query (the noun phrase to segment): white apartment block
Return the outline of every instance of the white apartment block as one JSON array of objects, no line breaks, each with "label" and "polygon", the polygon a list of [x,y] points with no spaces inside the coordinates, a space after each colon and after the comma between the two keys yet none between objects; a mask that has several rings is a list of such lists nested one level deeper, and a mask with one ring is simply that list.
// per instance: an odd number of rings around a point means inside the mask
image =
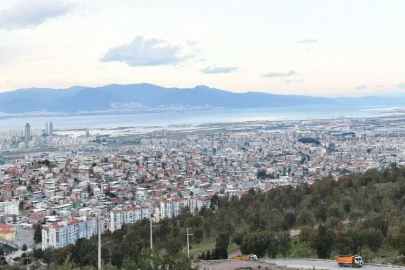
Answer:
[{"label": "white apartment block", "polygon": [[150,209],[145,207],[132,206],[122,210],[120,209],[115,209],[110,212],[110,223],[109,228],[111,232],[115,231],[116,230],[121,229],[123,224],[132,224],[143,219],[149,219],[151,215],[150,213]]},{"label": "white apartment block", "polygon": [[[59,224],[47,226],[42,229],[42,249],[51,248],[62,248],[70,244],[75,244],[79,238],[85,238],[89,239],[93,235],[97,234],[97,218],[87,218],[89,219],[73,220],[66,222],[60,222]],[[103,233],[105,230],[106,221],[103,219],[100,220],[101,226],[101,232]]]},{"label": "white apartment block", "polygon": [[122,225],[124,224],[123,219],[123,215],[121,210],[120,210],[117,209],[110,212],[110,224],[109,228],[111,232],[114,232],[116,230],[121,229]]}]

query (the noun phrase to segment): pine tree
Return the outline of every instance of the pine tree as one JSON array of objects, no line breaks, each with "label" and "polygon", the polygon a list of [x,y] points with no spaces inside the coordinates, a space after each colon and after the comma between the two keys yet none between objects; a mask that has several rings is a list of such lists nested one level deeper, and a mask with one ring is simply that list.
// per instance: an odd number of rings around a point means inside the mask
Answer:
[{"label": "pine tree", "polygon": [[211,259],[211,254],[209,250],[208,250],[205,257],[205,260],[211,260],[212,258]]}]

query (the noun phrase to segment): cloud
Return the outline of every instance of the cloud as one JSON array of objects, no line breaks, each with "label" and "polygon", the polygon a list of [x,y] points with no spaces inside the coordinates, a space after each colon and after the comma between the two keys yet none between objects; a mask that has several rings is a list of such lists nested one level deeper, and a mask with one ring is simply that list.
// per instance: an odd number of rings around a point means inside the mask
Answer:
[{"label": "cloud", "polygon": [[57,0],[24,0],[8,9],[0,10],[0,28],[8,30],[16,29],[33,28],[46,22],[47,20],[61,16],[67,13],[74,8],[74,5],[65,3],[65,2]]},{"label": "cloud", "polygon": [[305,39],[297,41],[298,44],[309,43],[318,43],[318,40],[316,39]]},{"label": "cloud", "polygon": [[283,82],[288,83],[300,83],[304,81],[304,79],[299,79],[297,80],[286,80]]},{"label": "cloud", "polygon": [[355,88],[357,90],[362,90],[367,89],[367,86],[365,85],[361,85]]},{"label": "cloud", "polygon": [[206,68],[201,70],[202,73],[207,74],[214,74],[227,73],[231,73],[236,71],[240,68],[236,67],[208,67]]},{"label": "cloud", "polygon": [[16,55],[15,49],[7,46],[4,46],[0,45],[0,65],[3,64],[7,63],[14,59]]},{"label": "cloud", "polygon": [[396,85],[396,87],[402,90],[405,90],[405,83],[400,83]]},{"label": "cloud", "polygon": [[262,77],[267,78],[282,77],[286,77],[290,76],[297,75],[297,74],[298,73],[293,70],[288,71],[290,72],[284,73],[272,72],[262,75]]},{"label": "cloud", "polygon": [[199,42],[194,40],[191,40],[187,42],[187,45],[191,46],[195,46],[201,44]]},{"label": "cloud", "polygon": [[148,66],[171,65],[175,65],[189,58],[181,55],[180,47],[169,45],[162,40],[154,39],[145,39],[141,36],[137,36],[131,43],[112,48],[101,58],[101,61],[106,62],[116,61],[117,62],[123,62],[131,66]]}]

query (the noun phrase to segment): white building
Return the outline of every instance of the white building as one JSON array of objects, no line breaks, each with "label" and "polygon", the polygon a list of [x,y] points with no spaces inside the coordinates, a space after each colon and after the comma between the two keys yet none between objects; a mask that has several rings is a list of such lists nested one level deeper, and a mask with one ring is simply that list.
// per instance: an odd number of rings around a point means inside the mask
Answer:
[{"label": "white building", "polygon": [[19,209],[18,205],[14,204],[10,204],[12,205],[5,206],[4,209],[4,214],[7,215],[19,215]]},{"label": "white building", "polygon": [[[45,226],[42,230],[42,249],[51,248],[61,248],[67,245],[71,244],[75,244],[79,238],[84,238],[88,239],[93,235],[97,234],[97,218],[87,218],[83,217],[77,220],[71,220],[68,222],[61,222],[55,225]],[[101,219],[100,222],[101,229],[101,233],[105,232],[106,223],[105,219]]]}]

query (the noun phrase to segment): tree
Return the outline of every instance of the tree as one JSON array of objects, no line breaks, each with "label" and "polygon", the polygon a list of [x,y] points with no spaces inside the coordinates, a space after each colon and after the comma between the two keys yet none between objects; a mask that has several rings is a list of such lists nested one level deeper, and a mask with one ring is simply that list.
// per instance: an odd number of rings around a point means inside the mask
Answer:
[{"label": "tree", "polygon": [[362,236],[365,242],[372,252],[377,253],[381,246],[384,238],[383,234],[378,230],[374,229],[370,229],[372,230],[362,232]]},{"label": "tree", "polygon": [[35,224],[34,226],[35,230],[34,235],[34,242],[37,244],[42,242],[42,234],[41,225],[39,224]]},{"label": "tree", "polygon": [[35,248],[33,249],[33,253],[32,253],[34,258],[37,260],[39,260],[43,258],[43,253],[42,249],[40,249]]},{"label": "tree", "polygon": [[134,260],[127,256],[128,257],[125,257],[122,263],[122,269],[138,269],[137,266],[136,262]]},{"label": "tree", "polygon": [[199,229],[195,229],[194,234],[194,240],[197,242],[195,243],[199,243],[201,242],[203,238],[204,232],[202,228],[197,228]]},{"label": "tree", "polygon": [[110,252],[107,246],[106,245],[102,245],[101,250],[101,256],[104,264],[106,264],[110,263]]},{"label": "tree", "polygon": [[321,144],[320,141],[314,138],[308,137],[302,137],[304,138],[300,138],[296,141],[306,144],[312,144],[319,145]]},{"label": "tree", "polygon": [[389,226],[389,222],[387,218],[380,214],[373,218],[372,222],[372,226],[376,229],[380,230],[384,237],[387,235]]},{"label": "tree", "polygon": [[182,245],[180,241],[178,239],[174,238],[171,238],[167,241],[166,242],[165,249],[167,250],[168,254],[172,256],[177,255],[180,251],[182,247]]},{"label": "tree", "polygon": [[393,241],[398,249],[399,254],[401,255],[405,255],[405,223],[403,223],[398,231],[393,238],[394,238]]},{"label": "tree", "polygon": [[49,248],[45,249],[42,253],[42,258],[43,262],[49,265],[51,264],[52,260],[53,253],[53,249],[52,248]]},{"label": "tree", "polygon": [[351,254],[358,254],[360,250],[361,252],[362,241],[360,233],[356,230],[352,229],[349,229],[346,234],[351,240],[352,246]]},{"label": "tree", "polygon": [[289,250],[290,250],[291,246],[291,240],[290,233],[288,232],[281,232],[283,233],[279,233],[277,236],[279,243],[279,249],[284,258],[286,258]]},{"label": "tree", "polygon": [[258,233],[254,233],[247,235],[249,236],[244,237],[241,247],[241,252],[244,254],[248,254],[252,253],[257,255],[259,257],[263,257],[268,249],[268,233],[266,232],[262,232]]},{"label": "tree", "polygon": [[233,237],[232,241],[236,244],[240,246],[241,246],[244,238],[244,234],[242,233],[238,233],[238,232],[234,234]]},{"label": "tree", "polygon": [[310,239],[311,234],[313,230],[311,230],[313,229],[307,226],[303,226],[305,227],[302,227],[299,235],[299,241],[302,243],[307,243]]},{"label": "tree", "polygon": [[215,195],[211,197],[210,208],[213,210],[215,210],[219,208],[220,204],[220,200],[219,196],[215,194]]},{"label": "tree", "polygon": [[[71,254],[71,258],[72,262],[82,267],[91,265],[96,266],[97,262],[97,248],[95,242],[84,238],[79,238],[76,242],[76,243],[73,247]],[[118,256],[118,255],[123,253],[123,250],[119,250],[119,252],[115,255]]]},{"label": "tree", "polygon": [[330,257],[331,252],[334,246],[336,237],[333,231],[327,229],[324,225],[320,225],[316,234],[312,237],[311,238],[310,244],[312,248],[316,250],[318,257],[322,259],[326,259]]},{"label": "tree", "polygon": [[317,209],[316,210],[315,215],[317,219],[323,222],[325,222],[328,216],[328,209],[325,203],[321,203]]},{"label": "tree", "polygon": [[267,237],[267,248],[268,256],[271,258],[276,258],[277,256],[279,244],[279,239],[278,239],[276,234],[272,233],[269,233]]},{"label": "tree", "polygon": [[284,214],[284,229],[289,229],[295,225],[296,221],[296,215],[294,214],[295,213],[290,211]]},{"label": "tree", "polygon": [[114,265],[118,267],[121,267],[123,262],[126,257],[126,255],[123,251],[123,250],[114,249],[112,252],[111,261],[112,265]]},{"label": "tree", "polygon": [[27,249],[27,245],[25,244],[23,244],[22,248],[22,252],[23,250],[25,252]]},{"label": "tree", "polygon": [[342,212],[340,210],[336,204],[333,204],[330,208],[329,206],[328,212],[328,216],[331,217],[335,217],[341,219],[343,216]]},{"label": "tree", "polygon": [[210,251],[208,250],[205,257],[205,260],[211,260],[212,259]]},{"label": "tree", "polygon": [[336,235],[336,249],[339,254],[351,254],[353,249],[353,239],[344,231],[338,231]]},{"label": "tree", "polygon": [[70,255],[73,249],[73,245],[69,245],[59,249],[57,249],[53,250],[52,257],[52,261],[60,265],[66,263],[67,258],[68,258],[72,257]]},{"label": "tree", "polygon": [[343,204],[343,208],[346,213],[350,213],[351,209],[351,204],[349,200],[345,200]]},{"label": "tree", "polygon": [[214,252],[217,256],[216,255],[216,259],[228,259],[228,247],[230,242],[230,238],[228,233],[221,233],[217,236],[216,240],[216,244]]}]

